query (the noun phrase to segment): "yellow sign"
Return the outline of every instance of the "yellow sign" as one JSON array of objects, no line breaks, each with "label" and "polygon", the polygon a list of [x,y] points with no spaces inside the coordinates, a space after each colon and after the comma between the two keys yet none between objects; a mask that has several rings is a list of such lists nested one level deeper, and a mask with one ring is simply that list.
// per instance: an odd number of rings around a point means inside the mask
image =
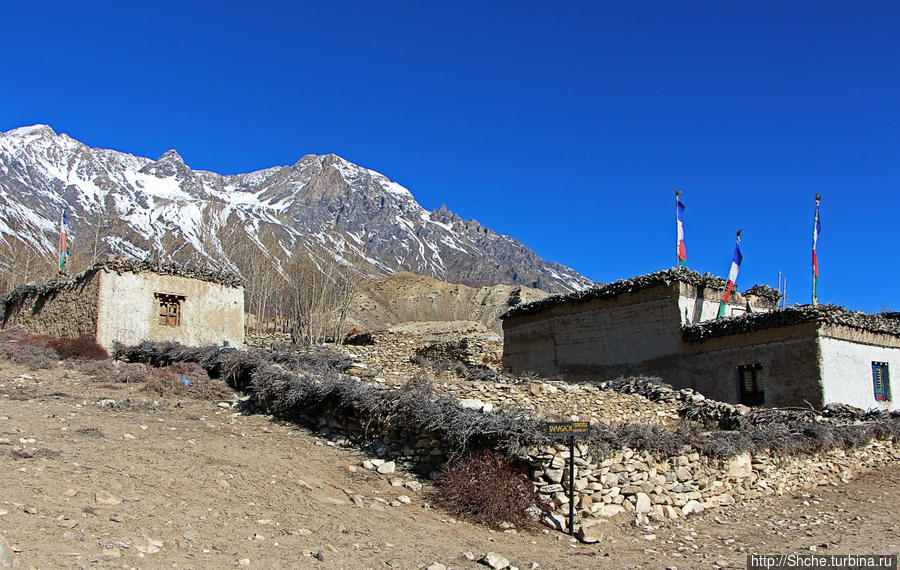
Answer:
[{"label": "yellow sign", "polygon": [[578,421],[580,422],[548,422],[546,425],[546,434],[552,436],[573,436],[586,435],[590,433],[590,422]]}]

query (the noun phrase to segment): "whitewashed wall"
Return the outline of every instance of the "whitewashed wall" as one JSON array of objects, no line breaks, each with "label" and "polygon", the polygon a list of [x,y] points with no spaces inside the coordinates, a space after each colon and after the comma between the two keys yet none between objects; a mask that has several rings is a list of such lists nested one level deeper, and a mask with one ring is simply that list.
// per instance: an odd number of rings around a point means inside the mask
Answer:
[{"label": "whitewashed wall", "polygon": [[[698,323],[704,321],[717,319],[720,301],[707,299],[688,297],[681,294],[678,301],[682,325],[688,325]],[[746,310],[745,305],[737,306],[733,304],[727,304],[725,316],[728,317],[746,314]]]},{"label": "whitewashed wall", "polygon": [[[900,408],[900,348],[887,348],[821,336],[820,341],[823,394],[825,403],[839,402],[865,409],[871,408],[894,409]],[[889,366],[890,393],[888,402],[875,402],[872,369],[872,362],[886,362]]]},{"label": "whitewashed wall", "polygon": [[[110,350],[114,341],[129,345],[145,340],[172,340],[191,346],[228,343],[232,345],[242,345],[244,324],[243,289],[187,278],[167,275],[101,272],[100,276],[97,339],[99,344]],[[158,304],[155,293],[183,295],[181,326],[176,327],[159,325]]]}]

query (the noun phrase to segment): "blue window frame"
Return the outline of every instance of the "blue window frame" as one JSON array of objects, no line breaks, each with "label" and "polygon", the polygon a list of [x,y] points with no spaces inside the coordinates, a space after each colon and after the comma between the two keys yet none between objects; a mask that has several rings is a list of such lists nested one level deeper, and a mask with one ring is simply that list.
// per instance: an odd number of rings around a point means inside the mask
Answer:
[{"label": "blue window frame", "polygon": [[888,401],[890,398],[890,394],[889,373],[888,364],[884,362],[872,362],[873,377],[874,395],[876,401]]}]

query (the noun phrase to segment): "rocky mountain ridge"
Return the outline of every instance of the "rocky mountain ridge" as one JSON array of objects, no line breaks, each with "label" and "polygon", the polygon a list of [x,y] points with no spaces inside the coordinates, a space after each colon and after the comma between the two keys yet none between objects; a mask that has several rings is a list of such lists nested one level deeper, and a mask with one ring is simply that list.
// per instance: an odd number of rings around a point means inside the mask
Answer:
[{"label": "rocky mountain ridge", "polygon": [[369,277],[383,277],[404,270],[470,286],[504,283],[532,287],[552,292],[569,292],[589,287],[593,283],[570,268],[543,260],[520,242],[484,227],[475,220],[464,220],[444,208],[430,212],[417,203],[410,191],[379,173],[351,163],[335,155],[306,155],[290,166],[278,166],[244,174],[224,175],[189,168],[174,149],[155,160],[106,149],[92,148],[43,124],[0,133],[0,232],[5,242],[14,237],[31,247],[50,254],[56,250],[60,212],[66,209],[76,244],[97,243],[96,249],[138,259],[154,256],[181,262],[201,263],[246,274],[246,256],[261,252],[279,263],[298,253],[354,266]]}]

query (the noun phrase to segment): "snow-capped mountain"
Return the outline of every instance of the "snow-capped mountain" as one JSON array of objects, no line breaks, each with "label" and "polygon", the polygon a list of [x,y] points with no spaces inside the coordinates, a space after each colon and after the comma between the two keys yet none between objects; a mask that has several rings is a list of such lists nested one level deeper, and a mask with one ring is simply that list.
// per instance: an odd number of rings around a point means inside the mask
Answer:
[{"label": "snow-capped mountain", "polygon": [[99,237],[104,250],[142,259],[153,253],[179,261],[206,262],[241,271],[236,244],[253,247],[282,260],[297,252],[327,252],[341,262],[348,259],[373,276],[385,276],[403,270],[473,286],[498,283],[519,284],[557,292],[588,288],[593,283],[568,267],[544,261],[521,243],[444,209],[428,212],[417,203],[410,191],[379,173],[351,163],[335,155],[306,155],[294,164],[237,175],[226,175],[190,169],[174,149],[154,160],[115,151],[89,147],[43,124],[0,133],[0,233],[5,240],[12,235],[48,253],[57,250],[59,212],[66,208],[76,242]]}]

